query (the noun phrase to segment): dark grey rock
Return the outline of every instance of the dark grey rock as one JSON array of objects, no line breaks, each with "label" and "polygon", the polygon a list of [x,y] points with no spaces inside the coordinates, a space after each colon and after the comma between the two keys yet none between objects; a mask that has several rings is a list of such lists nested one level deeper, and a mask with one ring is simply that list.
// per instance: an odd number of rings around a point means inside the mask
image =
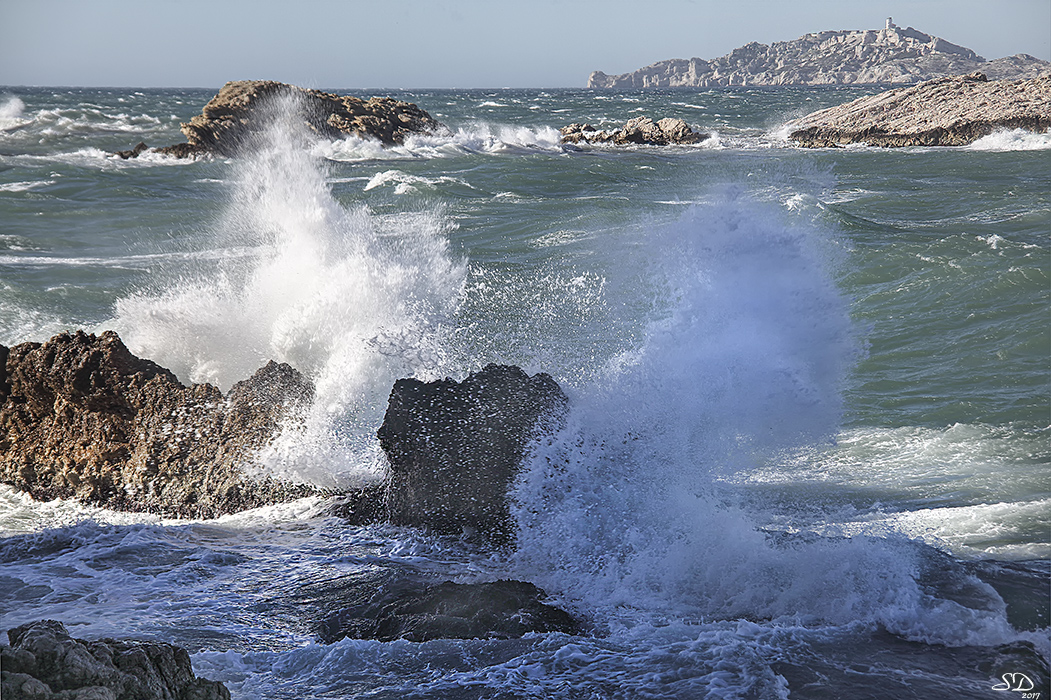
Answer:
[{"label": "dark grey rock", "polygon": [[180,647],[164,643],[108,639],[89,641],[71,638],[64,626],[57,621],[43,620],[8,630],[10,646],[0,645],[2,668],[0,675],[0,695],[6,700],[203,700],[229,700],[230,694],[222,683],[195,677],[188,653]]},{"label": "dark grey rock", "polygon": [[545,603],[546,594],[531,583],[511,580],[466,584],[448,581],[435,585],[421,586],[411,579],[388,580],[340,611],[327,617],[317,628],[322,642],[331,643],[345,637],[386,641],[401,639],[418,642],[440,639],[517,639],[528,633],[561,632],[568,634],[580,634],[580,625],[566,611]]},{"label": "dark grey rock", "polygon": [[384,521],[399,525],[420,526],[452,535],[477,534],[494,545],[512,542],[515,528],[510,515],[508,490],[518,474],[527,444],[541,432],[553,429],[563,417],[568,401],[558,384],[546,373],[530,376],[518,367],[493,364],[459,382],[448,379],[427,383],[409,378],[395,382],[378,436],[391,468],[386,483],[352,495],[340,512],[353,523]]},{"label": "dark grey rock", "polygon": [[663,118],[655,122],[651,117],[638,117],[630,120],[621,127],[609,130],[598,130],[588,124],[575,123],[560,129],[562,143],[581,144],[607,143],[617,145],[655,145],[659,146],[696,144],[709,138],[709,134],[695,132],[683,119]]}]

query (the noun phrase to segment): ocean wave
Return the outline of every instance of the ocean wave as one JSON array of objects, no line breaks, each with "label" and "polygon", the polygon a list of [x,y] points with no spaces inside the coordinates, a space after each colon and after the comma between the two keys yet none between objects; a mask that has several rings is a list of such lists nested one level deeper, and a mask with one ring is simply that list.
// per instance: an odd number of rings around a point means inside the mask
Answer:
[{"label": "ocean wave", "polygon": [[335,161],[393,160],[454,157],[468,153],[513,154],[542,151],[557,153],[562,151],[559,132],[551,127],[528,127],[482,123],[472,126],[459,128],[455,133],[441,135],[410,135],[403,144],[387,147],[375,140],[352,137],[318,144],[314,150],[317,155]]}]

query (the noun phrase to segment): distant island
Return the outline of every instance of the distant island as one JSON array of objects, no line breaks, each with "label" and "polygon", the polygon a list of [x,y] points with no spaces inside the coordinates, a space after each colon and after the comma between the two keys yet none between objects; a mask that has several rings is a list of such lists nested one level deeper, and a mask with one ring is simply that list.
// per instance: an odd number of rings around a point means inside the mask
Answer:
[{"label": "distant island", "polygon": [[979,70],[991,80],[1034,78],[1051,71],[1051,63],[1024,53],[989,61],[971,50],[909,27],[902,30],[888,17],[885,28],[878,30],[851,30],[811,33],[792,41],[767,44],[751,42],[717,59],[673,59],[659,62],[630,73],[611,76],[597,70],[590,75],[587,86],[593,88],[723,87],[730,86],[915,83],[940,77],[968,74]]}]

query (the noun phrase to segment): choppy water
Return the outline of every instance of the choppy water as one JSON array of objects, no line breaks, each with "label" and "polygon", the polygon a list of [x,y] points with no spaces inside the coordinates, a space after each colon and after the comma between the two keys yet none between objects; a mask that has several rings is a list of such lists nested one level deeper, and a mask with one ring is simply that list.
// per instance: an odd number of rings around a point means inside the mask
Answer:
[{"label": "choppy water", "polygon": [[[4,628],[45,617],[63,620],[77,637],[144,635],[189,647],[198,674],[225,681],[238,698],[843,698],[1014,697],[1002,674],[1023,673],[1047,694],[1051,513],[1049,429],[1051,136],[1000,132],[966,148],[802,150],[786,144],[784,122],[866,93],[858,88],[679,91],[433,91],[391,94],[420,104],[452,129],[452,136],[418,138],[390,151],[354,139],[298,150],[284,130],[254,158],[185,162],[154,156],[124,162],[106,154],[136,144],[169,145],[212,91],[9,89],[0,92],[0,341],[9,345],[75,328],[118,330],[133,351],[171,368],[183,379],[229,386],[272,358],[289,362],[314,379],[319,394],[302,430],[281,437],[261,459],[273,472],[329,487],[380,477],[384,463],[373,438],[395,378],[461,376],[492,361],[554,374],[572,399],[567,429],[535,447],[515,493],[521,545],[513,555],[494,555],[406,529],[348,527],[324,515],[325,502],[304,501],[205,522],[171,522],[0,492],[0,622]],[[544,634],[515,641],[317,642],[314,626],[326,585],[395,568],[462,582],[512,577],[533,581],[589,624],[588,635]],[[573,121],[608,127],[639,114],[682,117],[714,138],[694,148],[578,149],[559,146],[557,128]]]}]

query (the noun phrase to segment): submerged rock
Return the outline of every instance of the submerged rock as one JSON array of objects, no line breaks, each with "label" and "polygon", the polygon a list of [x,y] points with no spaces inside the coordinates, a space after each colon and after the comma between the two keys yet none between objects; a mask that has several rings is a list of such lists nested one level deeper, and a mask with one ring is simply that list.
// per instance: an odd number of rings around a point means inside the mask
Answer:
[{"label": "submerged rock", "polygon": [[222,683],[195,677],[189,655],[184,648],[164,643],[108,639],[89,641],[71,638],[64,626],[57,621],[44,620],[8,630],[10,646],[0,645],[2,664],[0,695],[5,700],[75,700],[229,700],[231,694]]},{"label": "submerged rock", "polygon": [[290,115],[310,133],[320,138],[335,139],[350,136],[375,139],[388,146],[402,143],[409,134],[440,133],[448,129],[415,104],[384,97],[373,97],[368,100],[303,88],[274,81],[230,81],[204,107],[201,114],[180,125],[187,143],[156,149],[159,153],[184,158],[208,154],[235,156],[254,146],[255,139],[269,128],[275,119]]},{"label": "submerged rock", "polygon": [[354,523],[385,521],[400,525],[423,526],[438,532],[457,535],[477,533],[492,543],[508,543],[514,532],[507,492],[518,474],[527,444],[543,429],[551,430],[564,415],[567,399],[558,384],[546,373],[530,376],[518,367],[493,364],[459,382],[448,379],[426,383],[412,378],[395,382],[378,436],[391,468],[386,483],[355,494],[340,512]]},{"label": "submerged rock", "polygon": [[650,117],[638,117],[630,120],[622,127],[610,130],[598,130],[588,124],[575,123],[560,129],[562,143],[611,143],[617,145],[637,144],[642,145],[686,145],[698,143],[709,138],[709,134],[694,132],[684,120],[673,118],[663,118],[655,122]]},{"label": "submerged rock", "polygon": [[1040,133],[1051,128],[1051,75],[1020,81],[988,81],[983,73],[974,73],[966,76],[936,79],[910,87],[895,89],[811,114],[788,125],[793,129],[790,139],[805,147],[831,147],[853,143],[861,143],[872,146],[964,146],[999,129],[1024,129]]},{"label": "submerged rock", "polygon": [[419,642],[441,639],[503,639],[518,638],[530,633],[558,632],[578,634],[581,626],[566,611],[542,602],[547,595],[532,583],[510,580],[493,582],[465,584],[448,581],[436,585],[420,586],[407,581],[387,582],[353,604],[326,618],[318,628],[319,636],[324,643],[331,643],[343,638],[368,639],[387,641],[398,639]]},{"label": "submerged rock", "polygon": [[282,423],[313,398],[313,386],[290,366],[271,362],[249,379],[235,385],[226,397],[211,384],[183,386],[169,370],[133,355],[112,330],[97,337],[80,331],[56,336],[44,344],[24,343],[9,349],[0,345],[0,482],[10,484],[38,499],[69,498],[120,510],[146,511],[181,517],[211,517],[311,494],[314,489],[250,476],[245,472],[256,452],[275,436]]}]

